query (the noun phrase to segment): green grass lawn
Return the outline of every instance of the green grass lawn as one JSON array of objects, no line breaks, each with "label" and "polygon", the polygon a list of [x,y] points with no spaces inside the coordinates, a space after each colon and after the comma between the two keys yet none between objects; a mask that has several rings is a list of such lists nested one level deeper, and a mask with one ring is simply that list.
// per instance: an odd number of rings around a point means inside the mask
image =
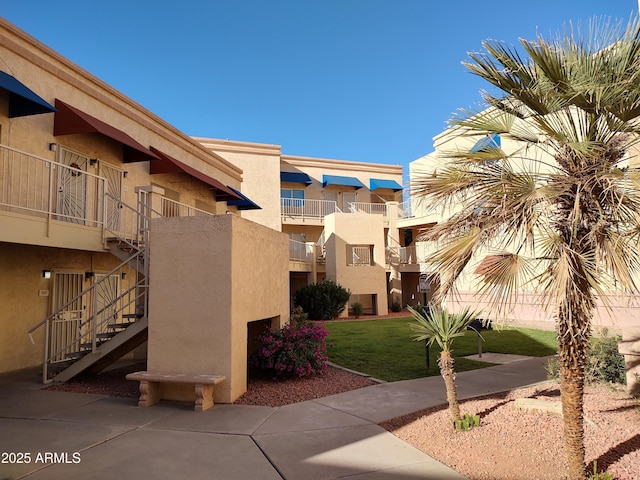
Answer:
[{"label": "green grass lawn", "polygon": [[[327,342],[333,345],[329,348],[329,357],[332,362],[386,381],[396,381],[440,374],[437,361],[440,351],[436,344],[430,348],[430,369],[426,370],[425,342],[413,342],[409,325],[414,320],[410,317],[356,321],[341,321],[324,323],[330,333]],[[537,356],[554,355],[557,351],[555,332],[520,328],[503,328],[499,330],[483,331],[482,351],[487,352]],[[468,360],[462,357],[478,353],[477,334],[469,330],[464,337],[456,339],[453,345],[453,352],[455,367],[458,372],[486,367],[492,364]]]}]

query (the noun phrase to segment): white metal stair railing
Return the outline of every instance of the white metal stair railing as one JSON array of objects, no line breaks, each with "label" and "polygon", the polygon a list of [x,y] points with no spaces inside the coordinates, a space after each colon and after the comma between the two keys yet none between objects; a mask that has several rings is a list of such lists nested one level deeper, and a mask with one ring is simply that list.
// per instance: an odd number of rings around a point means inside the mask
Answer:
[{"label": "white metal stair railing", "polygon": [[401,246],[396,240],[391,237],[388,237],[388,241],[392,242],[386,247],[386,262],[388,266],[395,265],[410,265],[419,263],[417,247],[415,245],[409,246]]},{"label": "white metal stair railing", "polygon": [[[43,384],[51,381],[49,374],[50,367],[56,364],[62,364],[77,360],[88,353],[93,352],[104,342],[135,321],[146,316],[147,296],[148,291],[147,278],[141,275],[137,278],[138,272],[129,265],[130,260],[126,260],[96,281],[27,332],[35,344],[32,334],[41,327],[45,325],[45,337],[43,371]],[[109,291],[106,287],[112,278],[120,279],[129,275],[137,280],[113,298],[104,298],[103,291]],[[136,253],[131,259],[138,258]]]},{"label": "white metal stair railing", "polygon": [[317,259],[317,263],[320,264],[325,264],[326,262],[326,248],[325,244],[326,240],[325,231],[323,230],[317,242],[316,243],[317,249],[320,253]]},{"label": "white metal stair railing", "polygon": [[399,242],[389,235],[387,237],[387,244],[385,248],[386,256],[385,254],[386,266],[396,265],[403,262],[401,262],[400,250],[402,247]]},{"label": "white metal stair railing", "polygon": [[[105,236],[112,235],[106,239],[120,246],[128,255],[119,265],[106,274],[94,275],[92,284],[67,302],[46,318],[36,325],[28,332],[32,342],[35,343],[32,334],[45,325],[45,337],[43,371],[43,383],[49,383],[53,368],[60,369],[90,353],[137,321],[147,316],[148,294],[148,219],[139,207],[137,210],[107,193],[105,197],[117,211],[117,222],[112,219],[107,223]],[[114,282],[118,284],[126,280],[127,286],[119,292],[111,287]]]}]

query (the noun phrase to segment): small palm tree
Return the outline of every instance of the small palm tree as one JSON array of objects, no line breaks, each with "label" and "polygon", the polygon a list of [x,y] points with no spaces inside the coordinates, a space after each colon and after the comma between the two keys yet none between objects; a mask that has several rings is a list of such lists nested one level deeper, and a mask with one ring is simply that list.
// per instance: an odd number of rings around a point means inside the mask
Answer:
[{"label": "small palm tree", "polygon": [[418,341],[426,340],[429,347],[436,341],[441,349],[440,356],[438,360],[440,371],[445,383],[451,418],[455,421],[462,419],[459,406],[455,381],[454,361],[452,355],[452,345],[455,339],[464,335],[468,326],[476,319],[477,314],[466,309],[461,314],[451,314],[445,309],[436,307],[431,304],[421,311],[408,307],[416,322],[410,324],[413,334],[413,340]]}]

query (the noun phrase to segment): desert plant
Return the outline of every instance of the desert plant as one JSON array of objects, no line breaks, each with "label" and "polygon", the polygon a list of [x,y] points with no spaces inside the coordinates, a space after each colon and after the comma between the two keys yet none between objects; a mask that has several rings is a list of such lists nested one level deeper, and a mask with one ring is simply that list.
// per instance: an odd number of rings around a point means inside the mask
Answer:
[{"label": "desert plant", "polygon": [[351,306],[352,311],[355,317],[358,318],[363,314],[364,308],[362,304],[358,302],[354,302]]},{"label": "desert plant", "polygon": [[589,480],[615,480],[615,476],[607,471],[603,472],[598,472],[597,466],[597,462],[598,461],[594,460],[593,465],[593,469],[592,473],[589,474]]},{"label": "desert plant", "polygon": [[460,431],[467,431],[475,427],[480,426],[480,415],[472,415],[466,412],[461,419],[457,420],[451,419],[454,429]]},{"label": "desert plant", "polygon": [[462,313],[452,314],[443,308],[437,308],[431,304],[420,311],[409,307],[409,310],[416,321],[410,324],[414,341],[426,340],[429,346],[436,342],[442,350],[438,362],[440,371],[445,383],[450,413],[452,421],[456,422],[462,419],[459,406],[455,381],[454,361],[452,355],[452,345],[455,339],[465,335],[468,326],[477,318],[477,314],[466,309]]},{"label": "desert plant", "polygon": [[618,350],[618,343],[622,337],[605,337],[603,338],[594,338],[591,343],[588,353],[587,364],[585,373],[587,382],[592,383],[613,383],[626,384],[626,369],[624,357]]},{"label": "desert plant", "polygon": [[[499,310],[510,307],[524,288],[537,288],[544,306],[555,315],[559,345],[561,394],[569,479],[580,480],[587,478],[584,435],[584,394],[586,358],[597,301],[608,299],[603,293],[616,290],[632,295],[639,293],[640,253],[637,247],[640,206],[640,169],[628,164],[629,154],[640,140],[640,86],[637,73],[640,62],[640,19],[634,18],[625,29],[611,22],[592,20],[586,34],[571,27],[550,41],[540,36],[531,41],[520,40],[521,49],[496,41],[484,41],[485,53],[471,53],[467,68],[494,87],[491,93],[485,92],[486,109],[464,112],[450,122],[462,137],[488,138],[483,147],[441,153],[447,163],[437,169],[437,175],[424,175],[412,184],[412,196],[455,213],[425,232],[420,239],[435,247],[426,260],[432,270],[440,272],[440,284],[435,300],[439,301],[455,290],[459,278],[486,251],[498,251],[483,268],[479,286],[489,305]],[[498,137],[508,141],[508,149],[492,139]]]},{"label": "desert plant", "polygon": [[294,297],[294,301],[295,305],[301,307],[308,315],[310,320],[325,320],[337,318],[346,306],[350,296],[350,291],[339,285],[331,281],[326,280],[322,282],[304,286],[295,292]]},{"label": "desert plant", "polygon": [[326,338],[329,332],[322,323],[309,321],[298,309],[293,315],[289,323],[279,330],[274,332],[265,332],[259,336],[260,347],[252,357],[252,364],[256,367],[269,372],[276,378],[293,377],[303,377],[323,372],[327,367],[327,349]]},{"label": "desert plant", "polygon": [[[618,348],[619,337],[592,338],[587,353],[585,372],[585,378],[586,382],[591,384],[600,383],[609,383],[626,384],[626,368],[623,355],[619,353]],[[560,363],[559,359],[555,358],[548,361],[545,367],[549,377],[557,379],[560,373]]]}]

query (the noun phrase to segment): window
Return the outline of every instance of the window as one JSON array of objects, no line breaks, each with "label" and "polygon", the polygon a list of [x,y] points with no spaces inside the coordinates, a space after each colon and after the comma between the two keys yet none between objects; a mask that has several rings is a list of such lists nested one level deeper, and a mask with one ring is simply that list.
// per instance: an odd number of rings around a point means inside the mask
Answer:
[{"label": "window", "polygon": [[304,202],[305,195],[305,191],[301,189],[281,189],[281,193],[282,205],[287,207],[296,206],[302,206]]},{"label": "window", "polygon": [[346,258],[348,266],[374,266],[374,256],[373,252],[374,246],[372,245],[347,245],[347,253]]}]

